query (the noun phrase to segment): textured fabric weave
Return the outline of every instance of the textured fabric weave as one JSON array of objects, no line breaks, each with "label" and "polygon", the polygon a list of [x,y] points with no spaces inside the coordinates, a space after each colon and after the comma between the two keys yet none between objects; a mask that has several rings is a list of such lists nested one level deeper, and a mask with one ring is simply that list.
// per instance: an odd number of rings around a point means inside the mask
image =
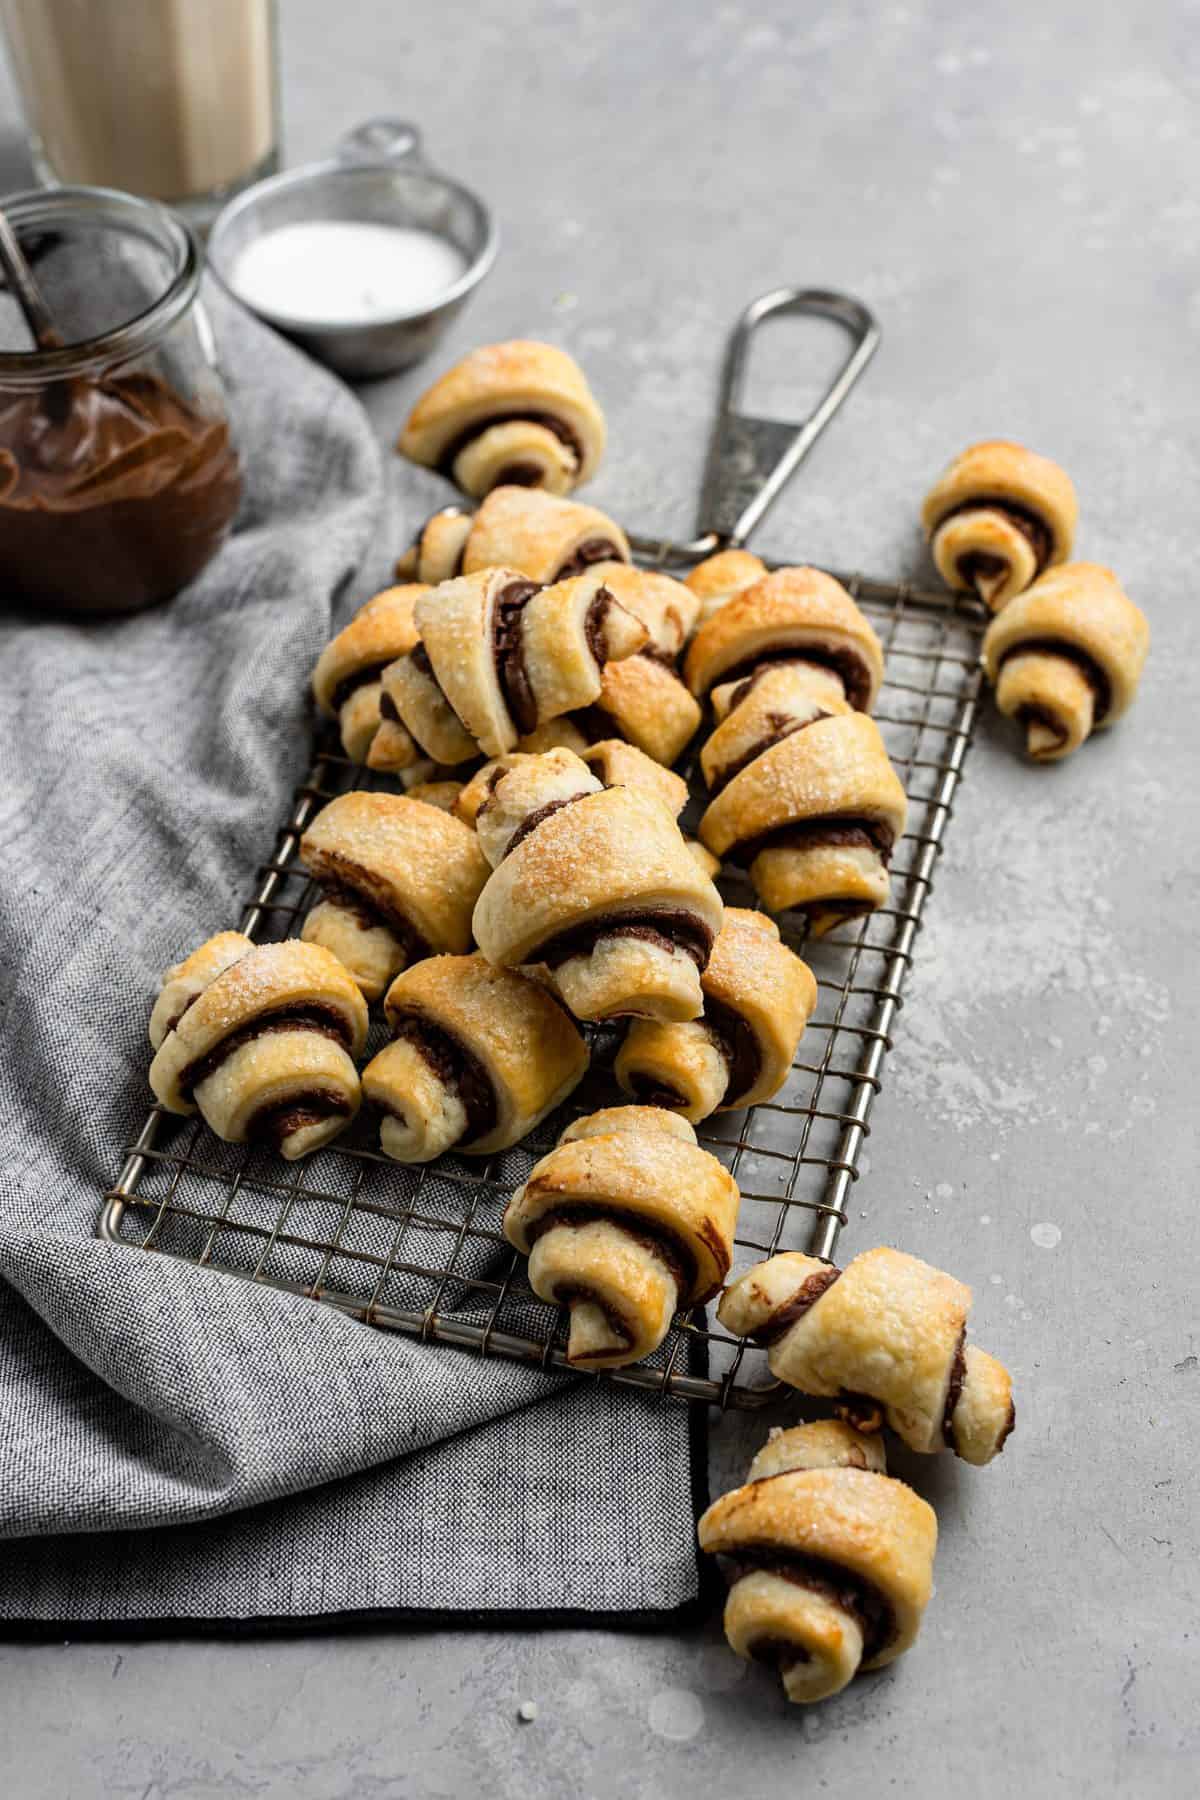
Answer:
[{"label": "textured fabric weave", "polygon": [[379,1608],[668,1610],[696,1594],[688,1423],[684,1408],[364,1328],[326,1307],[94,1236],[101,1198],[146,1110],[147,1007],[161,969],[234,916],[307,755],[306,675],[333,625],[361,601],[418,518],[429,478],[415,478],[398,518],[385,500],[381,455],[360,407],[340,384],[213,296],[248,485],[237,532],[214,566],[171,606],[119,622],[79,623],[8,616],[1,625],[0,980],[5,1068],[0,1154],[0,1619],[102,1621],[308,1616]]}]

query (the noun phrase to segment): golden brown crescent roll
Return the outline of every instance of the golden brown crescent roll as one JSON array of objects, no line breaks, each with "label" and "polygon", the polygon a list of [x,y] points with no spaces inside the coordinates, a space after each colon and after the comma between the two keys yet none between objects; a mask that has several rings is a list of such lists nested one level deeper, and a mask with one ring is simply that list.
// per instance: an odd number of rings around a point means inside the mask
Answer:
[{"label": "golden brown crescent roll", "polygon": [[778,1379],[804,1393],[835,1399],[847,1418],[864,1430],[877,1429],[883,1419],[915,1452],[932,1453],[946,1446],[971,1464],[984,1465],[1001,1451],[1015,1420],[1010,1374],[996,1359],[965,1341],[971,1290],[952,1277],[905,1253],[883,1246],[857,1256],[842,1271],[801,1253],[781,1253],[756,1266],[726,1291],[717,1310],[720,1322],[733,1333],[767,1346],[769,1366]]},{"label": "golden brown crescent roll", "polygon": [[363,1094],[381,1111],[380,1144],[385,1153],[401,1163],[423,1163],[450,1149],[481,1156],[515,1145],[575,1088],[588,1066],[588,1051],[579,1030],[549,992],[511,971],[492,967],[481,955],[432,957],[399,974],[387,992],[384,1010],[394,1038],[363,1070]]},{"label": "golden brown crescent roll", "polygon": [[406,797],[433,806],[442,811],[458,815],[456,810],[464,785],[460,779],[433,779],[415,783],[406,789]]},{"label": "golden brown crescent roll", "polygon": [[377,998],[400,969],[435,952],[465,952],[471,943],[471,913],[489,872],[474,833],[457,818],[408,796],[355,791],[331,800],[304,833],[299,850],[302,862],[323,890],[323,898],[304,919],[303,940],[323,945],[341,960],[369,1001]]},{"label": "golden brown crescent roll", "polygon": [[887,1665],[913,1646],[931,1593],[938,1524],[932,1508],[903,1482],[888,1476],[881,1445],[844,1425],[826,1421],[775,1431],[750,1465],[745,1485],[722,1496],[702,1515],[697,1529],[702,1549],[723,1558],[730,1584],[724,1615],[726,1639],[738,1655],[776,1668],[789,1701],[804,1705],[838,1693],[859,1672]]},{"label": "golden brown crescent roll", "polygon": [[1078,513],[1075,491],[1069,477],[1057,464],[1013,442],[994,440],[972,445],[949,464],[923,502],[922,521],[938,571],[951,589],[976,592],[993,611],[998,611],[1050,566],[1065,561],[1071,552]]},{"label": "golden brown crescent roll", "polygon": [[672,663],[682,650],[699,617],[700,603],[686,585],[660,572],[643,570],[617,561],[598,565],[614,597],[638,618],[647,629],[649,640],[644,653]]},{"label": "golden brown crescent roll", "polygon": [[673,1019],[696,1018],[703,1007],[700,979],[724,913],[718,892],[688,852],[678,828],[660,799],[633,787],[607,787],[572,752],[561,749],[521,760],[502,775],[476,816],[478,838],[493,871],[474,911],[475,941],[493,964],[541,968],[576,1018],[594,1020],[628,1016]]},{"label": "golden brown crescent roll", "polygon": [[239,931],[225,931],[214,936],[178,964],[167,969],[162,976],[159,993],[152,1011],[149,1027],[151,1047],[156,1051],[188,1008],[219,974],[254,948],[253,941]]},{"label": "golden brown crescent roll", "polygon": [[[312,691],[322,714],[338,720],[343,748],[350,761],[364,761],[380,724],[383,670],[396,658],[411,650],[419,642],[413,615],[416,599],[427,590],[423,584],[413,583],[384,590],[365,603],[348,625],[325,646],[312,674]],[[393,766],[400,769],[417,760],[419,751],[405,733],[406,744],[397,741],[392,750]]]},{"label": "golden brown crescent roll", "polygon": [[573,709],[590,705],[600,694],[602,670],[607,660],[632,655],[646,642],[645,627],[614,600],[602,577],[592,570],[544,588],[509,569],[494,568],[445,583],[418,602],[415,615],[422,643],[386,673],[387,690],[407,730],[428,754],[444,762],[483,753],[494,758],[514,749],[521,735]]},{"label": "golden brown crescent roll", "polygon": [[[361,1095],[355,1059],[361,1054],[367,1032],[367,1009],[361,993],[339,961],[322,947],[293,940],[248,948],[210,978],[162,1037],[150,1068],[150,1084],[159,1102],[170,1112],[189,1114],[198,1109],[211,1129],[226,1142],[269,1144],[291,1161],[318,1149],[336,1135],[357,1112]],[[173,982],[189,967],[193,976],[209,951],[208,966],[216,971],[236,934],[221,934],[167,976]]]},{"label": "golden brown crescent roll", "polygon": [[694,1123],[715,1112],[747,1107],[770,1098],[783,1086],[818,994],[815,980],[807,965],[781,942],[775,923],[762,914],[728,906],[702,981],[704,1012],[699,1020],[680,1023],[634,1020],[617,1056],[614,1070],[621,1088],[642,1102],[675,1110]]},{"label": "golden brown crescent roll", "polygon": [[568,1361],[589,1368],[620,1368],[650,1355],[664,1339],[676,1311],[704,1301],[717,1291],[730,1265],[740,1196],[730,1172],[696,1144],[694,1131],[676,1116],[650,1107],[609,1108],[568,1128],[553,1151],[539,1161],[505,1208],[504,1235],[529,1260],[529,1284],[542,1299],[569,1307]]},{"label": "golden brown crescent roll", "polygon": [[409,548],[396,560],[395,574],[398,581],[407,582],[417,578],[430,585],[436,585],[461,575],[466,542],[474,524],[474,514],[458,505],[450,505],[438,510],[421,524]]},{"label": "golden brown crescent roll", "polygon": [[690,643],[685,661],[685,677],[692,692],[701,698],[720,684],[741,683],[767,665],[784,661],[812,665],[827,687],[829,673],[838,678],[845,700],[856,710],[871,711],[883,676],[883,651],[877,635],[846,589],[832,577],[812,568],[781,568],[728,601],[702,624]]},{"label": "golden brown crescent roll", "polygon": [[684,840],[687,850],[703,873],[714,882],[721,871],[721,862],[698,839],[684,834]]},{"label": "golden brown crescent roll", "polygon": [[477,348],[446,372],[417,401],[397,445],[399,452],[412,461],[441,471],[477,499],[504,484],[561,495],[593,476],[602,458],[606,435],[603,415],[579,366],[568,353],[544,343],[520,340]]},{"label": "golden brown crescent roll", "polygon": [[1050,572],[1014,600],[990,624],[982,646],[986,673],[995,686],[999,710],[1024,725],[1028,752],[1037,761],[1057,761],[1073,753],[1094,730],[1114,723],[1134,701],[1149,646],[1149,623],[1108,568],[1089,563],[1070,563]]},{"label": "golden brown crescent roll", "polygon": [[600,561],[630,562],[629,543],[620,527],[597,508],[534,490],[509,486],[494,489],[477,511],[464,551],[462,570],[467,573],[492,566],[512,567],[531,579],[548,584],[582,572]]},{"label": "golden brown crescent roll", "polygon": [[761,580],[768,572],[766,566],[757,556],[739,548],[719,552],[697,564],[686,577],[686,584],[700,602],[700,619],[705,620],[728,600]]},{"label": "golden brown crescent roll", "polygon": [[823,935],[846,919],[861,916],[884,904],[889,891],[888,866],[894,844],[904,832],[908,803],[875,723],[863,713],[821,717],[768,747],[729,780],[712,799],[698,827],[701,839],[716,856],[749,865],[750,877],[763,904],[773,913],[794,909],[806,914],[812,935]]},{"label": "golden brown crescent roll", "polygon": [[600,693],[591,717],[595,719],[595,729],[617,734],[666,767],[677,761],[701,723],[701,708],[671,665],[641,653],[621,663],[609,663],[604,670]]},{"label": "golden brown crescent roll", "polygon": [[579,752],[580,759],[599,779],[604,787],[622,786],[637,789],[658,799],[674,819],[678,817],[688,800],[689,790],[685,780],[632,745],[618,739],[605,739],[591,745]]},{"label": "golden brown crescent roll", "polygon": [[818,672],[806,664],[786,662],[764,665],[741,682],[725,684],[714,691],[713,700],[719,721],[700,752],[701,771],[713,796],[768,747],[822,717],[847,714],[852,710],[842,695],[839,679],[829,671]]}]

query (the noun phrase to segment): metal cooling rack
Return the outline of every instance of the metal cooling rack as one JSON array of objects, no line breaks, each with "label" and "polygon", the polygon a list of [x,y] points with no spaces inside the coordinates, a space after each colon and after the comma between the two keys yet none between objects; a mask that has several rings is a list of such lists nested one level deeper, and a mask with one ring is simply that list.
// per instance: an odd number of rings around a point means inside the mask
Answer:
[{"label": "metal cooling rack", "polygon": [[[102,1211],[101,1235],[306,1295],[372,1325],[548,1367],[565,1366],[565,1318],[535,1297],[499,1226],[505,1200],[556,1138],[567,1113],[549,1119],[523,1146],[483,1161],[450,1155],[427,1168],[405,1169],[380,1155],[366,1120],[317,1155],[291,1166],[267,1151],[221,1143],[199,1120],[180,1120],[154,1107],[131,1147]],[[785,1087],[772,1102],[703,1123],[700,1141],[731,1169],[743,1193],[733,1273],[783,1247],[833,1257],[908,973],[977,711],[983,615],[973,603],[859,577],[843,578],[884,639],[887,671],[875,716],[910,798],[909,828],[895,850],[890,905],[835,936],[807,946],[797,920],[780,919],[784,939],[806,956],[818,979],[819,1000]],[[775,1390],[761,1353],[710,1327],[699,1308],[680,1318],[654,1360],[601,1378],[722,1406],[761,1406]],[[296,934],[316,895],[296,857],[301,831],[325,802],[357,785],[386,786],[332,750],[319,750],[241,915],[241,929],[261,941]],[[620,1098],[610,1071],[620,1033],[600,1029],[593,1038],[593,1068],[568,1108],[576,1114]],[[728,900],[754,904],[737,874],[719,883]]]},{"label": "metal cooling rack", "polygon": [[[98,1229],[106,1238],[299,1293],[375,1326],[549,1368],[565,1368],[565,1317],[536,1297],[500,1229],[504,1201],[556,1139],[565,1118],[619,1099],[610,1069],[620,1033],[595,1031],[591,1071],[566,1108],[515,1149],[483,1161],[450,1155],[427,1167],[409,1170],[382,1157],[362,1116],[344,1137],[297,1165],[259,1149],[223,1144],[200,1122],[151,1109],[105,1201]],[[857,576],[840,576],[876,625],[886,651],[886,674],[875,716],[909,795],[909,829],[895,849],[890,906],[808,948],[800,921],[779,919],[784,940],[805,955],[818,979],[819,1003],[783,1090],[769,1103],[704,1122],[699,1139],[733,1172],[743,1194],[733,1274],[781,1248],[802,1248],[831,1259],[841,1230],[896,1018],[976,716],[982,674],[978,652],[987,615],[975,601]],[[856,383],[880,341],[877,323],[860,302],[821,290],[784,289],[751,303],[731,335],[704,488],[705,534],[687,543],[632,541],[644,567],[684,568],[722,545],[741,545]],[[846,363],[813,414],[799,426],[751,417],[738,410],[752,336],[760,324],[781,312],[832,319],[852,340]],[[776,1392],[763,1353],[708,1327],[702,1308],[680,1317],[655,1358],[631,1368],[593,1377],[722,1407],[757,1408]],[[296,859],[300,834],[326,801],[358,785],[388,786],[329,748],[319,748],[241,916],[241,930],[262,941],[296,934],[316,893]],[[749,886],[734,873],[720,882],[727,899],[753,905]]]}]

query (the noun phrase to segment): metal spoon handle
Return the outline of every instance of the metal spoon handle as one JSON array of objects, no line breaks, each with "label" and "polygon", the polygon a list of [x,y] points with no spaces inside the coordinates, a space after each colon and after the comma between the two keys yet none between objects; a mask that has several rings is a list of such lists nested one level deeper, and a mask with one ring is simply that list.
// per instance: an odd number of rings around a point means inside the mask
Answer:
[{"label": "metal spoon handle", "polygon": [[16,298],[32,336],[39,349],[48,350],[62,347],[63,339],[54,324],[52,316],[6,213],[0,207],[0,259],[8,282]]}]

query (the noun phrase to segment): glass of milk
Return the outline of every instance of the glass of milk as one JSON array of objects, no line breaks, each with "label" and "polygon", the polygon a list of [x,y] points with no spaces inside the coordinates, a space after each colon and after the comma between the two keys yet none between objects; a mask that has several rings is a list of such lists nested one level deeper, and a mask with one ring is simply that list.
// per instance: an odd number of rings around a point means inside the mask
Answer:
[{"label": "glass of milk", "polygon": [[274,170],[278,162],[278,59],[274,0],[0,0],[0,14],[10,59],[22,97],[36,171],[45,183],[98,186],[127,191],[171,204],[203,226],[231,194]]}]

